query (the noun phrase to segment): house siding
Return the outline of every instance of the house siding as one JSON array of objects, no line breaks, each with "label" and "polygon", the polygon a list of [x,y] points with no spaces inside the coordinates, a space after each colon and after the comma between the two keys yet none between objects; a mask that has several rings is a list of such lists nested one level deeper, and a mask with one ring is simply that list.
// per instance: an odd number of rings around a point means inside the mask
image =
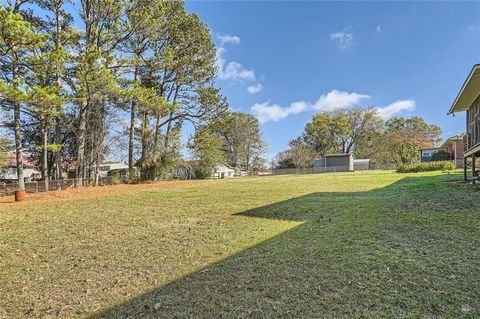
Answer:
[{"label": "house siding", "polygon": [[420,160],[422,162],[430,162],[432,161],[432,157],[438,152],[438,149],[423,149],[422,151],[421,149]]},{"label": "house siding", "polygon": [[480,94],[472,104],[467,112],[467,116],[466,117],[467,121],[466,125],[467,125],[466,129],[469,140],[467,150],[472,148],[480,143]]}]

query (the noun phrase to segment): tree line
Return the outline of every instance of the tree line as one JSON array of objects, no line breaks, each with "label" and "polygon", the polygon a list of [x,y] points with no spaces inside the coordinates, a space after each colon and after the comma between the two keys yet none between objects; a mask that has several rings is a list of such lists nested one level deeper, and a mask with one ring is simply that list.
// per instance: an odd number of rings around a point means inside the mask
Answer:
[{"label": "tree line", "polygon": [[[24,150],[28,150],[36,160],[47,188],[49,179],[60,179],[68,170],[73,172],[77,185],[82,185],[86,179],[98,185],[100,164],[108,154],[124,155],[128,162],[130,176],[143,180],[151,180],[164,176],[183,158],[181,140],[182,127],[189,123],[196,131],[189,144],[193,153],[201,158],[206,170],[212,169],[212,159],[225,161],[248,170],[259,159],[264,148],[257,120],[246,113],[231,113],[226,99],[214,85],[216,50],[208,28],[197,15],[186,12],[183,2],[160,0],[80,0],[72,3],[68,0],[15,0],[0,8],[0,97],[3,127],[7,129],[15,149],[19,189],[24,190]],[[247,141],[241,133],[250,134],[253,141]],[[249,122],[248,130],[242,131],[238,128]],[[2,150],[7,145],[2,137]]]},{"label": "tree line", "polygon": [[353,107],[318,113],[306,125],[301,135],[289,143],[288,148],[277,155],[273,164],[278,168],[308,168],[313,166],[314,159],[328,154],[353,153],[356,158],[370,159],[374,168],[387,169],[397,168],[402,165],[411,164],[419,159],[419,149],[432,147],[441,141],[442,132],[439,126],[427,123],[420,117],[403,118],[395,117],[385,120],[381,118],[375,108],[366,108]]}]

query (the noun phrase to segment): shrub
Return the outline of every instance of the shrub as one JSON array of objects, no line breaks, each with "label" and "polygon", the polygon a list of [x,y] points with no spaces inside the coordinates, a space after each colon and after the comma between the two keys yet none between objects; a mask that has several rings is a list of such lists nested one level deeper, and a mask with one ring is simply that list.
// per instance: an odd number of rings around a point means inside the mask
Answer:
[{"label": "shrub", "polygon": [[121,183],[121,181],[120,177],[116,174],[112,176],[110,182],[111,185],[117,185]]},{"label": "shrub", "polygon": [[194,172],[196,180],[197,179],[207,179],[211,177],[213,170],[214,169],[210,166],[212,165],[207,165],[203,163],[200,163],[199,165],[194,168]]},{"label": "shrub", "polygon": [[418,172],[439,171],[446,171],[455,170],[456,166],[453,162],[449,161],[434,161],[436,162],[420,163],[413,164],[407,165],[403,165],[396,171],[399,173],[414,173]]}]

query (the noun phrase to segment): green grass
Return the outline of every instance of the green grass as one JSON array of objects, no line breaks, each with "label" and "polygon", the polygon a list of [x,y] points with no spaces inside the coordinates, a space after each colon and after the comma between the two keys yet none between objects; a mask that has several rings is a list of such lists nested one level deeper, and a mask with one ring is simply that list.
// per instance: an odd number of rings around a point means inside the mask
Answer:
[{"label": "green grass", "polygon": [[391,172],[368,172],[250,178],[179,183],[167,188],[165,183],[144,187],[113,188],[110,194],[91,198],[24,204],[0,204],[0,318],[70,317],[133,318],[157,317],[176,318],[319,318],[478,318],[480,314],[480,194],[477,188],[457,182],[461,175],[436,173],[399,174]]}]

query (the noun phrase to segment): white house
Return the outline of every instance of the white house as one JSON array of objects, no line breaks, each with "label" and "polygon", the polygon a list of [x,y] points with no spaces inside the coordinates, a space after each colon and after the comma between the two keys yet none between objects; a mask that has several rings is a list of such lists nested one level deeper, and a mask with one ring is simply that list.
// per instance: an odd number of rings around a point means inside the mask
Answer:
[{"label": "white house", "polygon": [[[191,161],[186,161],[183,165],[179,165],[175,167],[173,172],[173,176],[180,179],[196,179],[195,172],[194,168],[200,164],[200,160],[189,160]],[[242,171],[238,171],[226,164],[218,163],[214,167],[210,178],[215,179],[231,178],[238,176],[244,176]]]},{"label": "white house", "polygon": [[[17,178],[16,161],[15,152],[8,152],[7,166],[2,170],[0,170],[0,182],[12,183],[17,181],[18,177]],[[31,155],[27,153],[23,153],[23,168],[24,178],[25,182],[30,182],[34,180],[37,180],[41,178],[41,172],[35,167],[33,159]]]},{"label": "white house", "polygon": [[225,164],[218,164],[214,166],[214,167],[212,175],[212,178],[219,178],[223,179],[224,178],[228,178],[235,177],[235,169]]},{"label": "white house", "polygon": [[99,165],[99,175],[102,177],[113,176],[111,175],[125,176],[128,174],[129,166],[125,164],[116,162],[118,163],[104,163]]}]

